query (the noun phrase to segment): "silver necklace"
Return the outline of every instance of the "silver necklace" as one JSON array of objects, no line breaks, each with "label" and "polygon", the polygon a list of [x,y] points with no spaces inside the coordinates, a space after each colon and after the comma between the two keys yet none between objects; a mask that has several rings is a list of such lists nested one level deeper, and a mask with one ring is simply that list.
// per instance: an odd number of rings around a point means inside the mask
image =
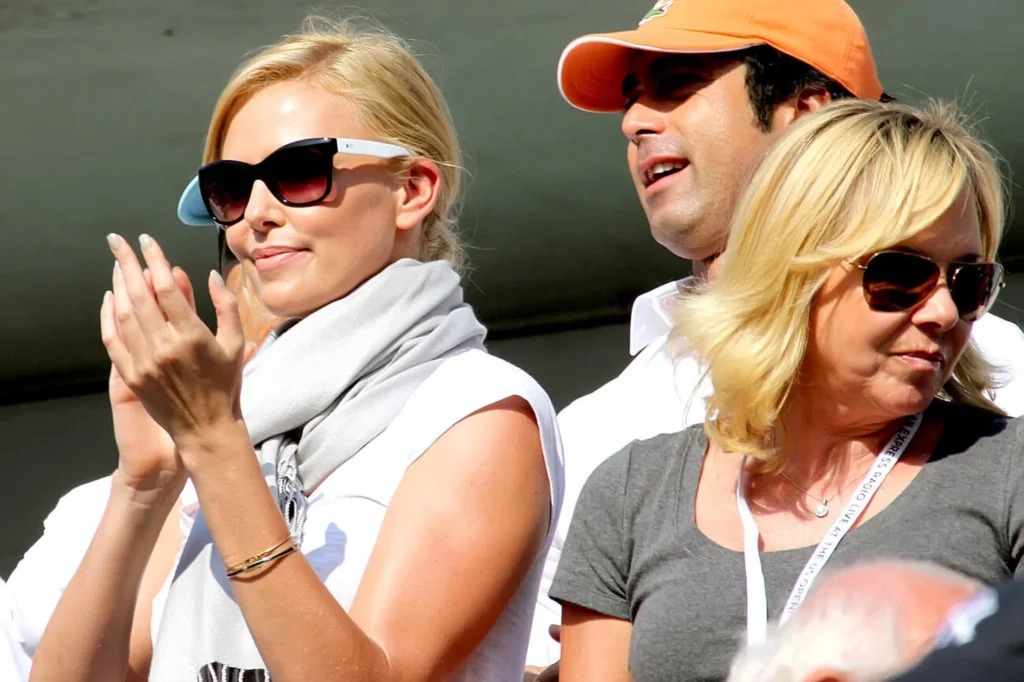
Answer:
[{"label": "silver necklace", "polygon": [[829,514],[829,510],[828,503],[838,497],[844,489],[863,476],[868,471],[864,471],[860,476],[855,477],[839,488],[835,494],[827,498],[821,498],[806,490],[791,479],[784,471],[780,471],[781,476],[792,486],[805,495],[820,503],[812,510],[816,517],[823,518]]}]

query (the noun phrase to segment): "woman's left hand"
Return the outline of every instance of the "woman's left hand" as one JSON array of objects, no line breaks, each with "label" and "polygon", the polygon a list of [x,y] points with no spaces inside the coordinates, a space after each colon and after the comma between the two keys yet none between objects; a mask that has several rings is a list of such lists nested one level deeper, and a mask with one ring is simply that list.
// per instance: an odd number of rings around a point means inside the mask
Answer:
[{"label": "woman's left hand", "polygon": [[209,289],[217,319],[217,334],[213,334],[197,315],[174,280],[171,267],[157,242],[145,234],[140,237],[141,250],[152,277],[152,290],[147,284],[143,270],[132,248],[118,235],[110,234],[108,243],[118,264],[113,295],[107,295],[104,306],[111,306],[120,331],[119,338],[108,346],[108,353],[119,374],[141,401],[155,421],[165,429],[181,450],[230,422],[240,422],[239,400],[242,368],[246,346],[235,296],[226,288],[219,274],[210,272]]}]

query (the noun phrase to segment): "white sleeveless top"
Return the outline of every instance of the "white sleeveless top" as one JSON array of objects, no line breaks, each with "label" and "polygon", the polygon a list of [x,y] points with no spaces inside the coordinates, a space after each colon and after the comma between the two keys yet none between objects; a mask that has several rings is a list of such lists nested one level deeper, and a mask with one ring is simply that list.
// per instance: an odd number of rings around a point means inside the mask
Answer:
[{"label": "white sleeveless top", "polygon": [[[347,610],[351,607],[391,500],[408,467],[454,424],[487,406],[516,395],[530,403],[538,423],[552,501],[551,518],[544,547],[537,554],[527,577],[482,643],[450,678],[450,682],[518,682],[522,679],[533,613],[545,556],[559,514],[564,487],[561,446],[553,407],[545,391],[525,372],[485,352],[472,350],[445,361],[414,393],[386,430],[329,476],[309,498],[301,551],[335,598]],[[187,537],[199,505],[183,498],[182,531]],[[170,580],[154,601],[154,623],[159,623]],[[160,646],[160,636],[155,636],[156,647]]]},{"label": "white sleeveless top", "polygon": [[0,679],[9,682],[27,682],[29,675],[29,659],[23,649],[14,624],[10,618],[12,611],[7,599],[7,588],[2,578],[0,578]]}]

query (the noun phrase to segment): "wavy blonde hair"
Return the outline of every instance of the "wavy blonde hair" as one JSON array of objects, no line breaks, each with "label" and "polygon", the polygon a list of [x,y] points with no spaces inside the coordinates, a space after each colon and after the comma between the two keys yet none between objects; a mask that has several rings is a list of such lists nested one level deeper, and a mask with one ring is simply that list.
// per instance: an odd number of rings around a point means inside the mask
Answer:
[{"label": "wavy blonde hair", "polygon": [[[220,160],[227,128],[237,110],[255,93],[278,82],[306,81],[352,102],[360,113],[362,123],[376,140],[404,146],[420,158],[431,160],[438,165],[441,175],[440,195],[432,212],[423,221],[420,260],[448,260],[458,271],[464,263],[464,252],[455,230],[462,175],[461,151],[448,108],[440,92],[406,42],[383,27],[363,19],[335,21],[320,17],[309,17],[301,30],[258,52],[236,68],[215,107],[206,140],[203,164]],[[394,160],[397,178],[406,173],[416,158]]]},{"label": "wavy blonde hair", "polygon": [[[705,361],[714,392],[708,400],[705,427],[709,439],[724,451],[741,453],[760,461],[761,471],[774,471],[780,464],[773,443],[773,433],[798,378],[808,344],[811,309],[816,295],[837,264],[897,245],[932,225],[968,188],[980,223],[984,260],[994,261],[1004,225],[1004,184],[994,153],[975,135],[952,104],[935,102],[924,108],[862,100],[836,101],[796,123],[768,153],[737,206],[720,276],[682,299],[674,313],[673,351],[694,352]],[[965,403],[1003,414],[985,394],[993,385],[993,370],[971,342],[959,360],[939,397],[951,402]]]}]

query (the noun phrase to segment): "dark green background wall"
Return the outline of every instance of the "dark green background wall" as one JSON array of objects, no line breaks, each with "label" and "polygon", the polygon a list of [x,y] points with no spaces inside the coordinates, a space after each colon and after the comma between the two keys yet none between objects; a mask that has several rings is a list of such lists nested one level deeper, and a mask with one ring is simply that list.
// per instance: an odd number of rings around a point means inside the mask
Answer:
[{"label": "dark green background wall", "polygon": [[[41,517],[70,485],[107,472],[115,466],[104,396],[88,392],[101,386],[107,363],[98,336],[97,313],[112,263],[103,238],[107,232],[152,233],[189,273],[204,273],[214,264],[215,236],[208,230],[180,227],[173,218],[177,195],[197,166],[207,119],[218,92],[244,53],[297,27],[309,3],[293,0],[3,0],[0,4],[0,157],[0,284],[0,439],[6,477],[0,502],[0,575],[5,575],[40,528]],[[475,268],[469,282],[469,296],[496,334],[495,350],[535,372],[560,404],[598,385],[626,363],[625,312],[636,293],[686,273],[686,265],[652,243],[628,178],[617,116],[583,115],[562,102],[553,81],[558,55],[567,42],[583,32],[633,27],[654,0],[519,0],[503,3],[456,0],[367,0],[364,9],[413,41],[448,97],[472,172],[462,224]],[[966,100],[1011,166],[1024,166],[1024,139],[1017,132],[1024,115],[1024,88],[1018,75],[1024,6],[1019,0],[861,0],[852,2],[867,25],[887,90],[903,99],[918,100],[926,94]],[[1016,221],[1002,255],[1011,268],[1024,273],[1024,233]],[[1024,305],[1024,277],[1015,277],[999,313],[1013,318]],[[344,5],[321,5],[344,14]]]}]

